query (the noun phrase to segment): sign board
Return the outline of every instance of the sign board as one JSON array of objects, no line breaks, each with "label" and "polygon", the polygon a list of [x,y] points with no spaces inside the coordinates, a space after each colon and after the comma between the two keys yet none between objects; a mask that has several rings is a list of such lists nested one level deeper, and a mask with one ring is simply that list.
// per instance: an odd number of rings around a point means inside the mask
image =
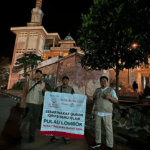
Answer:
[{"label": "sign board", "polygon": [[84,137],[85,115],[86,111],[86,106],[87,96],[80,94],[74,94],[64,93],[52,92],[47,91],[45,94],[44,101],[42,118],[41,125],[41,129],[40,131],[41,135],[51,135],[65,137],[81,139],[85,138]]}]

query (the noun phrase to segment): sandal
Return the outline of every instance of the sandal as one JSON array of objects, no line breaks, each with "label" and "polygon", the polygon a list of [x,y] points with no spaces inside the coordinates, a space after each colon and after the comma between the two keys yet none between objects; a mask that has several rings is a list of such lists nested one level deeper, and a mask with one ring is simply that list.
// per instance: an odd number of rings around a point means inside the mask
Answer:
[{"label": "sandal", "polygon": [[70,142],[71,144],[70,139],[66,139],[64,138],[66,144],[70,144]]},{"label": "sandal", "polygon": [[51,140],[53,143],[57,141],[57,139],[53,136],[52,135]]}]

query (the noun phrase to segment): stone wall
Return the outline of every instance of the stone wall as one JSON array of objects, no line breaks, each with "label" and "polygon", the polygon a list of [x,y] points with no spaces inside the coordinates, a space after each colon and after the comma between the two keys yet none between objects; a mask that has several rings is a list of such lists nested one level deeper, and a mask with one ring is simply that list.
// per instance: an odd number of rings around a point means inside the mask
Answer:
[{"label": "stone wall", "polygon": [[[96,88],[99,88],[100,86],[99,79],[101,75],[102,77],[103,71],[87,71],[83,69],[80,63],[74,65],[73,64],[63,69],[60,69],[58,77],[57,84],[58,86],[62,84],[62,80],[63,76],[68,76],[69,78],[69,83],[68,85],[73,87],[75,91],[76,94],[86,94],[84,95],[89,94],[87,95],[92,96]],[[69,65],[69,62],[68,63]]]},{"label": "stone wall", "polygon": [[138,105],[140,106],[134,106],[136,105],[130,106],[121,106],[120,104],[118,105],[114,105],[113,112],[113,124],[114,126],[123,128],[128,130],[131,131],[130,133],[136,136],[138,133],[138,136],[144,139],[150,136],[150,103],[148,106],[148,103],[145,103],[146,106]]}]

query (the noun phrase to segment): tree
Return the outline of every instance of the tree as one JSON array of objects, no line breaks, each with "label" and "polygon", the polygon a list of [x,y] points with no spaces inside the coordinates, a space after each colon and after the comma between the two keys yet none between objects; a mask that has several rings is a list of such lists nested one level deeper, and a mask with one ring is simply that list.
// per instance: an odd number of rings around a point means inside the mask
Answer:
[{"label": "tree", "polygon": [[[143,63],[148,64],[147,56],[149,53],[150,45],[148,44],[150,40],[150,21],[146,21],[150,14],[150,10],[147,6],[146,0],[132,0],[128,1],[124,0],[114,0],[110,1],[106,0],[94,0],[94,2],[90,9],[90,13],[86,15],[82,14],[82,24],[77,33],[79,38],[77,42],[78,44],[83,50],[85,54],[82,58],[81,63],[84,68],[90,67],[90,68],[95,70],[108,69],[113,68],[116,73],[116,92],[118,97],[119,95],[118,85],[119,81],[119,72],[125,68],[127,69],[136,67],[141,65],[142,61]],[[137,45],[134,49],[132,46],[133,43],[137,43]]]},{"label": "tree", "polygon": [[42,61],[44,60],[40,57],[42,56],[37,56],[36,54],[32,54],[31,51],[29,55],[28,53],[27,55],[29,59],[30,65],[32,72],[32,80],[33,78],[33,71],[34,67],[38,65],[38,61]]},{"label": "tree", "polygon": [[8,80],[10,72],[10,61],[9,57],[7,57],[1,56],[0,59],[0,91],[1,89],[1,85],[2,85],[4,80]]},{"label": "tree", "polygon": [[27,76],[30,74],[27,74],[27,69],[30,65],[32,72],[32,79],[33,77],[33,71],[35,64],[37,66],[38,65],[37,61],[39,60],[40,62],[42,60],[40,56],[35,55],[37,54],[32,54],[30,51],[30,54],[28,54],[24,53],[24,56],[21,58],[17,59],[15,64],[20,66],[16,67],[17,68],[19,69],[24,68],[24,72],[25,82],[27,82]]},{"label": "tree", "polygon": [[27,68],[30,63],[28,59],[28,55],[25,53],[24,52],[23,57],[20,58],[16,60],[16,61],[15,65],[19,65],[15,68],[20,69],[24,68],[22,69],[24,69],[24,73],[23,77],[25,77],[25,80],[24,85],[25,85],[27,81],[27,76],[30,74],[27,74]]}]

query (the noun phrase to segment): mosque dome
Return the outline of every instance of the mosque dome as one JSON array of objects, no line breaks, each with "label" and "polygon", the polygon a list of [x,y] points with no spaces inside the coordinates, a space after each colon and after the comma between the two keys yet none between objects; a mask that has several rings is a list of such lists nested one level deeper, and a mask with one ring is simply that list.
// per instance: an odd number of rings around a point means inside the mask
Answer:
[{"label": "mosque dome", "polygon": [[66,36],[64,40],[75,40],[70,36],[70,32],[68,35],[69,36]]}]

